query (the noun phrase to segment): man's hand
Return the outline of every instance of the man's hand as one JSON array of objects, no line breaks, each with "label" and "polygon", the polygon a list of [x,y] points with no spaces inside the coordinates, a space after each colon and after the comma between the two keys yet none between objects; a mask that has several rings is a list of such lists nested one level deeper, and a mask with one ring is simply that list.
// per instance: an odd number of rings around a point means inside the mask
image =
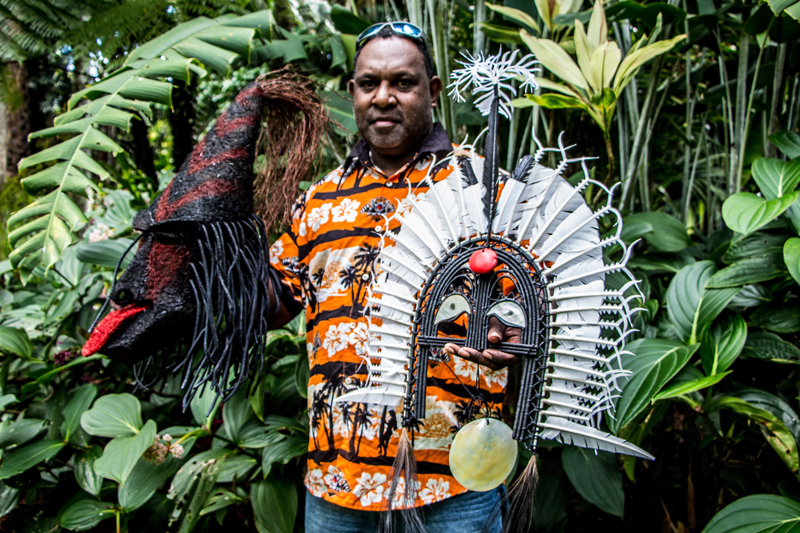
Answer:
[{"label": "man's hand", "polygon": [[[519,362],[519,357],[499,350],[489,348],[481,352],[475,349],[467,347],[461,347],[453,343],[449,343],[444,346],[443,351],[451,355],[456,355],[481,365],[487,366],[493,370],[499,370]],[[487,339],[490,344],[496,344],[501,342],[520,343],[521,329],[515,328],[504,325],[500,320],[493,316],[489,318],[489,330],[487,335]]]}]

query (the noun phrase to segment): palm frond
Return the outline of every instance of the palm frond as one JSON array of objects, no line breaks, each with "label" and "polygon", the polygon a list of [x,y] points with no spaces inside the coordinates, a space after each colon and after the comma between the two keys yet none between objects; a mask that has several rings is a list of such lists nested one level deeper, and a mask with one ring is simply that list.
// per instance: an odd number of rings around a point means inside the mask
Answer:
[{"label": "palm frond", "polygon": [[237,17],[229,15],[212,20],[201,17],[179,25],[168,32],[142,45],[129,54],[123,66],[96,84],[79,91],[70,98],[67,111],[55,119],[54,126],[31,134],[31,138],[71,135],[68,139],[22,160],[18,168],[23,169],[45,164],[50,166],[22,180],[23,187],[31,194],[43,194],[34,203],[14,214],[9,220],[9,241],[14,249],[8,259],[26,281],[35,266],[51,267],[59,258],[62,250],[76,239],[75,233],[85,222],[85,217],[67,193],[86,196],[88,188],[96,187],[94,179],[106,179],[110,174],[89,155],[87,151],[119,152],[122,148],[100,130],[99,126],[112,126],[128,130],[133,119],[149,120],[151,103],[171,104],[172,80],[188,81],[191,75],[205,75],[204,66],[226,75],[233,60],[243,57],[247,58],[262,29],[267,30],[272,19],[268,10]]}]

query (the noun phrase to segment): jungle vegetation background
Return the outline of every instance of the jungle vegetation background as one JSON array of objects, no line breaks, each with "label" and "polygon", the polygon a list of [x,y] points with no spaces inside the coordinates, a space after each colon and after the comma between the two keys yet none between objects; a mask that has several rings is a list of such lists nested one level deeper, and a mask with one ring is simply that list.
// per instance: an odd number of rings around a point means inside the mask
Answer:
[{"label": "jungle vegetation background", "polygon": [[[304,324],[301,318],[269,336],[268,370],[250,399],[241,393],[206,416],[213,395],[198,397],[184,414],[178,380],[169,379],[162,390],[134,391],[131,370],[100,356],[77,356],[122,252],[132,240],[131,219],[168,181],[216,117],[243,86],[259,74],[291,63],[319,80],[333,121],[316,176],[340,163],[356,138],[346,87],[356,35],[372,22],[406,18],[428,29],[440,77],[446,79],[461,51],[494,53],[502,48],[536,53],[542,65],[540,89],[516,100],[517,113],[501,126],[506,168],[533,149],[531,130],[548,146],[576,144],[569,154],[595,156],[594,176],[617,186],[614,203],[625,215],[624,239],[637,244],[630,265],[642,282],[636,328],[625,363],[635,372],[625,383],[608,429],[655,454],[654,463],[543,442],[535,531],[725,532],[800,531],[799,458],[800,207],[796,201],[800,170],[800,26],[797,0],[672,0],[666,1],[506,0],[501,4],[455,0],[234,0],[0,0],[0,212],[3,222],[0,304],[0,531],[49,532],[62,530],[127,531],[302,531],[304,453],[308,440]],[[438,114],[454,139],[477,134],[485,121],[466,104],[445,100]]]}]

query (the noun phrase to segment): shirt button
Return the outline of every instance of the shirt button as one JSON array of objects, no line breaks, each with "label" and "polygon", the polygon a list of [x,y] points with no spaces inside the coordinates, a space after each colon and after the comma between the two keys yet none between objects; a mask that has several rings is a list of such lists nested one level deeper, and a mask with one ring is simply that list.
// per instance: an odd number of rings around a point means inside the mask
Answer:
[{"label": "shirt button", "polygon": [[364,281],[368,281],[370,278],[369,274],[366,273],[362,275],[361,278]]},{"label": "shirt button", "polygon": [[393,187],[393,182],[389,181],[387,181],[387,183],[385,185],[386,187],[391,188]]},{"label": "shirt button", "polygon": [[375,231],[378,232],[382,232],[382,226],[379,225],[375,227]]}]

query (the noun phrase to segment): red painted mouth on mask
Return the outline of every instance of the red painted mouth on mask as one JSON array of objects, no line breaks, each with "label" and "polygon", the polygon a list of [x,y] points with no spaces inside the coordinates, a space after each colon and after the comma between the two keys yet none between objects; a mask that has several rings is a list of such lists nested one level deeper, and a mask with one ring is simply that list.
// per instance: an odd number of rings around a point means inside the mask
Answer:
[{"label": "red painted mouth on mask", "polygon": [[131,304],[123,308],[111,312],[96,326],[83,348],[81,353],[85,357],[92,355],[101,350],[115,330],[119,328],[124,322],[149,308],[149,306],[145,305]]}]

